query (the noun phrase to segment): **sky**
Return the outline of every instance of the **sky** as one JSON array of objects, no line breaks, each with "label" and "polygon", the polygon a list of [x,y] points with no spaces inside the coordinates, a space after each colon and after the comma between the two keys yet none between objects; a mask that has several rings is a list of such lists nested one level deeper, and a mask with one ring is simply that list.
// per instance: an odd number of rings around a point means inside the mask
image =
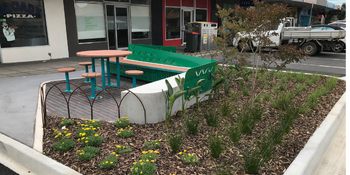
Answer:
[{"label": "sky", "polygon": [[347,1],[345,0],[327,0],[327,1],[337,5],[341,5]]}]

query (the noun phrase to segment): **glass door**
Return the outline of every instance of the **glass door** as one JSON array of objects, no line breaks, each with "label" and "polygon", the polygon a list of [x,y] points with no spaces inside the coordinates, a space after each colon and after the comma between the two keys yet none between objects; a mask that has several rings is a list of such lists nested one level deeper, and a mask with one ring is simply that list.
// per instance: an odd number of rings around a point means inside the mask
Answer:
[{"label": "glass door", "polygon": [[129,21],[128,8],[126,7],[122,7],[111,5],[106,5],[107,17],[107,23],[109,47],[109,49],[126,49],[128,48],[129,40]]},{"label": "glass door", "polygon": [[183,12],[182,15],[182,44],[185,44],[186,42],[186,36],[185,34],[187,33],[186,29],[189,22],[193,22],[193,10],[187,10],[183,9],[182,12]]}]

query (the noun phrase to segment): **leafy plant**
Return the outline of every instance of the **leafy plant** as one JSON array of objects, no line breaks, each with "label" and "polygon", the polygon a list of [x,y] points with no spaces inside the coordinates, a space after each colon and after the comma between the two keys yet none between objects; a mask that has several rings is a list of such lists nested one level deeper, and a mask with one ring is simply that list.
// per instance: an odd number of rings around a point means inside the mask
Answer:
[{"label": "leafy plant", "polygon": [[114,124],[115,126],[120,128],[124,128],[130,125],[129,120],[129,118],[127,117],[122,117],[118,119]]},{"label": "leafy plant", "polygon": [[99,134],[94,134],[96,135],[85,137],[83,137],[80,139],[77,140],[81,140],[84,146],[97,146],[101,144],[102,144],[103,138],[104,137],[97,135]]},{"label": "leafy plant", "polygon": [[155,153],[160,153],[157,151],[150,150],[148,151],[144,151],[142,152],[143,154],[141,158],[141,160],[145,161],[146,162],[157,159],[158,157],[159,156]]},{"label": "leafy plant", "polygon": [[185,123],[187,130],[188,133],[194,135],[197,133],[198,129],[199,121],[199,117],[192,116],[188,116],[187,118],[186,116]]},{"label": "leafy plant", "polygon": [[64,129],[66,130],[58,131],[57,129],[53,129],[54,131],[53,135],[55,139],[56,138],[61,139],[65,138],[69,138],[71,137],[71,133],[68,133],[68,128]]},{"label": "leafy plant", "polygon": [[286,89],[286,85],[284,84],[280,84],[278,88],[280,90],[285,90]]},{"label": "leafy plant", "polygon": [[248,96],[249,94],[249,89],[248,88],[244,86],[242,90],[243,95]]},{"label": "leafy plant", "polygon": [[94,132],[93,128],[88,127],[86,128],[79,128],[77,131],[76,137],[79,138],[87,137],[89,136],[93,136],[95,134],[95,130]]},{"label": "leafy plant", "polygon": [[209,110],[205,113],[204,114],[204,118],[205,118],[208,125],[208,126],[215,127],[217,126],[219,121],[217,120],[219,120],[218,116],[214,110]]},{"label": "leafy plant", "polygon": [[300,92],[303,91],[306,87],[306,85],[304,84],[297,84],[296,87],[295,93],[298,94],[302,93]]},{"label": "leafy plant", "polygon": [[[131,170],[131,174],[134,175],[141,175],[139,174],[146,175],[153,175],[156,169],[156,165],[150,161],[144,161],[140,160],[139,162],[135,162],[132,164],[134,164],[130,170]],[[153,159],[152,161],[154,162]]]},{"label": "leafy plant", "polygon": [[209,145],[210,153],[213,158],[218,158],[219,156],[222,152],[224,150],[222,146],[222,142],[221,138],[219,138],[218,134],[214,135],[213,135],[209,137]]},{"label": "leafy plant", "polygon": [[145,141],[144,145],[149,149],[154,147],[157,148],[161,147],[162,146],[161,141],[162,140],[156,140],[152,141]]},{"label": "leafy plant", "polygon": [[115,153],[116,152],[118,154],[123,154],[127,153],[132,152],[132,148],[131,148],[128,146],[120,145],[116,145]]},{"label": "leafy plant", "polygon": [[258,145],[257,145],[262,156],[264,160],[265,161],[269,160],[271,158],[274,147],[273,138],[270,137],[270,135],[266,135],[266,137],[265,135],[259,143],[258,141]]},{"label": "leafy plant", "polygon": [[118,129],[118,136],[122,137],[123,138],[130,137],[134,135],[133,130],[132,132],[132,127],[129,127],[124,129],[122,128]]},{"label": "leafy plant", "polygon": [[107,159],[102,160],[99,165],[99,168],[102,169],[108,169],[114,166],[119,160],[119,156],[117,154],[115,155],[110,155],[105,158]]},{"label": "leafy plant", "polygon": [[328,91],[332,90],[336,85],[338,82],[338,78],[333,77],[329,77],[331,78],[328,78],[327,83],[326,81],[325,87]]},{"label": "leafy plant", "polygon": [[255,102],[257,103],[261,101],[261,96],[257,96],[254,101]]},{"label": "leafy plant", "polygon": [[271,103],[272,107],[279,109],[286,110],[290,102],[294,97],[293,93],[289,92],[290,93],[282,94],[281,94],[275,98],[271,100]]},{"label": "leafy plant", "polygon": [[293,73],[292,72],[289,72],[285,73],[285,76],[288,81],[290,81],[293,77]]},{"label": "leafy plant", "polygon": [[199,161],[198,159],[195,155],[191,154],[188,154],[180,152],[179,155],[180,155],[180,159],[185,162],[188,163],[196,164],[200,162]]},{"label": "leafy plant", "polygon": [[59,127],[63,127],[64,126],[68,127],[69,126],[74,125],[74,119],[61,119],[63,120],[59,123]]},{"label": "leafy plant", "polygon": [[237,98],[237,93],[233,92],[231,94],[231,99],[234,100]]},{"label": "leafy plant", "polygon": [[177,130],[173,132],[169,132],[168,130],[167,137],[168,141],[171,149],[174,151],[178,151],[180,149],[182,142],[183,138],[182,136],[182,132],[179,130]]},{"label": "leafy plant", "polygon": [[284,76],[284,72],[279,71],[275,73],[274,76],[276,79],[280,79]]},{"label": "leafy plant", "polygon": [[83,125],[86,127],[97,128],[101,126],[101,122],[100,121],[96,121],[93,119],[91,120],[86,120],[86,123]]},{"label": "leafy plant", "polygon": [[61,139],[61,140],[53,144],[53,148],[57,151],[58,151],[62,153],[66,152],[71,149],[75,146],[75,142],[73,140],[69,139]]},{"label": "leafy plant", "polygon": [[296,82],[302,82],[305,76],[305,73],[298,73],[296,76]]},{"label": "leafy plant", "polygon": [[178,91],[173,94],[173,89],[168,80],[165,80],[166,85],[168,90],[165,92],[162,90],[165,100],[166,104],[166,118],[165,122],[168,126],[170,123],[170,119],[173,106],[177,98],[181,97],[182,96],[187,92],[185,91]]},{"label": "leafy plant", "polygon": [[91,147],[92,146],[87,146],[85,147],[81,150],[79,150],[77,151],[78,159],[82,161],[86,160],[90,160],[94,157],[96,157],[96,154],[99,153],[100,149],[99,151],[99,148]]},{"label": "leafy plant", "polygon": [[264,110],[263,106],[259,106],[257,105],[253,107],[250,107],[249,111],[251,118],[255,121],[260,120],[262,116],[262,114]]},{"label": "leafy plant", "polygon": [[233,109],[230,105],[231,104],[227,101],[225,101],[221,106],[221,110],[222,116],[227,117],[232,113]]},{"label": "leafy plant", "polygon": [[270,94],[266,93],[263,94],[263,99],[265,100],[269,100],[270,98]]},{"label": "leafy plant", "polygon": [[243,154],[244,163],[244,167],[246,171],[246,173],[250,174],[254,174],[258,173],[259,170],[261,165],[262,165],[262,156],[259,150],[254,149],[247,149]]},{"label": "leafy plant", "polygon": [[228,136],[230,137],[231,141],[235,143],[239,141],[241,136],[241,131],[239,126],[235,126],[232,124],[227,128]]}]

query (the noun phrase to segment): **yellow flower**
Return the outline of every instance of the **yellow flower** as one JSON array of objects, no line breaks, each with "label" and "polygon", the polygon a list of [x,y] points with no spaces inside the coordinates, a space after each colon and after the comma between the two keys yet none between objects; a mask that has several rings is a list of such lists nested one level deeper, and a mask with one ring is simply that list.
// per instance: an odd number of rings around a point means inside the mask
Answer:
[{"label": "yellow flower", "polygon": [[80,124],[80,122],[77,122],[77,124]]},{"label": "yellow flower", "polygon": [[85,143],[88,143],[88,141],[85,141]]},{"label": "yellow flower", "polygon": [[95,134],[96,137],[100,135],[96,134]]},{"label": "yellow flower", "polygon": [[116,154],[114,151],[112,154]]},{"label": "yellow flower", "polygon": [[135,165],[136,163],[137,162],[132,163]]},{"label": "yellow flower", "polygon": [[140,174],[144,173],[142,172],[141,170]]},{"label": "yellow flower", "polygon": [[97,129],[100,129],[100,127],[97,127]]},{"label": "yellow flower", "polygon": [[179,152],[180,155],[182,155],[182,152]]},{"label": "yellow flower", "polygon": [[93,130],[96,130],[96,128],[93,128]]},{"label": "yellow flower", "polygon": [[81,138],[82,140],[86,138],[84,137]]},{"label": "yellow flower", "polygon": [[58,133],[58,135],[61,135],[61,133]]},{"label": "yellow flower", "polygon": [[184,150],[185,153],[187,150]]},{"label": "yellow flower", "polygon": [[116,154],[116,158],[117,157],[120,155]]},{"label": "yellow flower", "polygon": [[193,159],[193,162],[195,162],[195,159]]},{"label": "yellow flower", "polygon": [[147,162],[149,162],[148,158],[146,161]]},{"label": "yellow flower", "polygon": [[141,162],[140,165],[143,165],[143,162]]},{"label": "yellow flower", "polygon": [[141,162],[142,162],[142,160],[138,161]]},{"label": "yellow flower", "polygon": [[85,136],[86,134],[87,133],[82,133],[82,136]]},{"label": "yellow flower", "polygon": [[107,163],[108,163],[108,161],[104,162]]},{"label": "yellow flower", "polygon": [[80,138],[77,140],[80,141]]},{"label": "yellow flower", "polygon": [[161,139],[159,139],[159,142],[161,142]]},{"label": "yellow flower", "polygon": [[159,143],[154,143],[157,145]]},{"label": "yellow flower", "polygon": [[155,160],[151,160],[152,164],[154,161]]},{"label": "yellow flower", "polygon": [[159,154],[159,152],[158,151],[154,151],[154,153]]},{"label": "yellow flower", "polygon": [[57,138],[59,136],[57,135],[54,137]]},{"label": "yellow flower", "polygon": [[119,123],[121,123],[120,121]]},{"label": "yellow flower", "polygon": [[118,148],[122,147],[120,145],[116,145],[117,149]]},{"label": "yellow flower", "polygon": [[111,165],[113,162],[110,162]]},{"label": "yellow flower", "polygon": [[150,153],[153,153],[153,150],[149,150]]}]

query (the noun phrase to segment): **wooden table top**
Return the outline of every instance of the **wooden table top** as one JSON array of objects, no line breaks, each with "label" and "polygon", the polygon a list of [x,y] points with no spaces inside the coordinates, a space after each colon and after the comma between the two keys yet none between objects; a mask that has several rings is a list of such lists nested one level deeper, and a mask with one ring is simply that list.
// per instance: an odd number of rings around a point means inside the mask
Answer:
[{"label": "wooden table top", "polygon": [[92,50],[90,51],[86,51],[76,52],[77,56],[86,57],[120,57],[130,55],[133,53],[131,51],[115,50]]}]

